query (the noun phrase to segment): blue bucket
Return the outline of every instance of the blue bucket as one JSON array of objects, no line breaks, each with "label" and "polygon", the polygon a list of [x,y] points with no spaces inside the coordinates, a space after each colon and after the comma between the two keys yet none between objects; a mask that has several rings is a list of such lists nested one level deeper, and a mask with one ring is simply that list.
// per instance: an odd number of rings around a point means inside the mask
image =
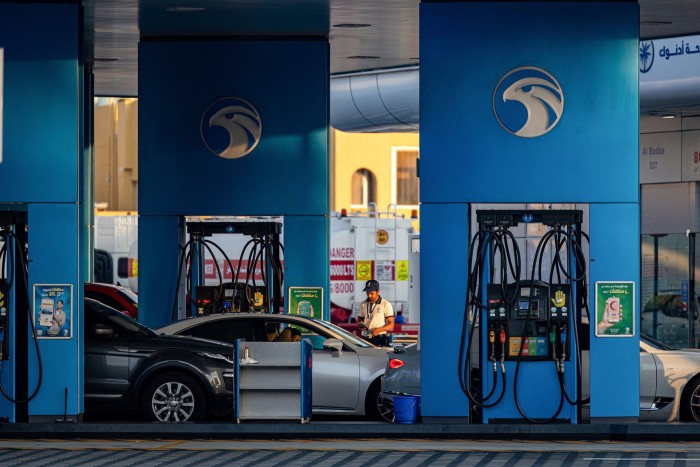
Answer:
[{"label": "blue bucket", "polygon": [[393,397],[394,417],[394,422],[402,424],[412,424],[416,422],[418,414],[419,400],[419,396],[402,396],[396,395]]}]

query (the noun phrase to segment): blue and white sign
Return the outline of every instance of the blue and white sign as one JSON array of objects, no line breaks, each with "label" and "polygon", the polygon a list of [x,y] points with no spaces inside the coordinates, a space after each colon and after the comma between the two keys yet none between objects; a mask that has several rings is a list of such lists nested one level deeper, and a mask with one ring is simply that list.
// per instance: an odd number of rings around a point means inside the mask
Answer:
[{"label": "blue and white sign", "polygon": [[667,39],[647,40],[639,42],[639,79],[640,105],[642,112],[662,104],[666,106],[677,104],[681,104],[700,99],[700,35],[668,38]]},{"label": "blue and white sign", "polygon": [[540,68],[527,66],[514,69],[510,71],[500,79],[494,91],[493,98],[493,111],[500,125],[507,131],[516,136],[525,137],[538,137],[544,135],[556,126],[562,116],[564,105],[564,97],[562,89],[558,81],[548,72]]},{"label": "blue and white sign", "polygon": [[689,282],[686,280],[682,280],[680,289],[681,293],[681,301],[684,302],[688,302],[689,300]]},{"label": "blue and white sign", "polygon": [[253,105],[243,99],[232,97],[217,100],[209,106],[203,114],[200,126],[200,131],[204,144],[212,154],[227,159],[236,159],[246,156],[254,150],[260,140],[262,129],[262,123],[260,115]]}]

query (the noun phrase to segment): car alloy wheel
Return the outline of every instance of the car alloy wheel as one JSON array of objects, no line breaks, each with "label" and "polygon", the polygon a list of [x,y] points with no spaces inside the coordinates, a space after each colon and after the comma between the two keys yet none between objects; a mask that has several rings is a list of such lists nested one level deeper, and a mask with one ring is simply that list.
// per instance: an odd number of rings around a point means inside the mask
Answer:
[{"label": "car alloy wheel", "polygon": [[700,422],[700,378],[696,378],[687,384],[682,396],[681,401],[680,413],[682,421],[689,421]]},{"label": "car alloy wheel", "polygon": [[394,422],[394,414],[393,399],[383,397],[379,394],[377,401],[377,406],[379,413],[383,419],[389,422]]},{"label": "car alloy wheel", "polygon": [[146,412],[151,419],[163,422],[172,422],[195,421],[200,420],[204,413],[204,396],[199,384],[186,374],[168,373],[155,378],[149,385],[144,400]]}]

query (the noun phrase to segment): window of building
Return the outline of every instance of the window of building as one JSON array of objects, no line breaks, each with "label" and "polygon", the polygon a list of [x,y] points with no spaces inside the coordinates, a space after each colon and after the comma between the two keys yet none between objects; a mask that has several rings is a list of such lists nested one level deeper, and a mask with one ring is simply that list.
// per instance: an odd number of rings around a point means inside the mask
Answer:
[{"label": "window of building", "polygon": [[351,184],[351,204],[355,207],[367,207],[369,203],[376,203],[376,177],[370,170],[362,168],[358,170],[353,174]]},{"label": "window of building", "polygon": [[418,148],[393,148],[393,164],[394,180],[392,193],[396,204],[400,206],[417,206],[419,203],[419,181],[417,171],[417,167],[419,156]]}]

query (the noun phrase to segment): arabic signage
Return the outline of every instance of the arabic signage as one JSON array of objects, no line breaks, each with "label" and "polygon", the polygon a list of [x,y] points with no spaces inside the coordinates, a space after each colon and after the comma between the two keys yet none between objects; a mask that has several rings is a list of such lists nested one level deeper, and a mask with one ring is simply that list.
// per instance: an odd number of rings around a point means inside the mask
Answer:
[{"label": "arabic signage", "polygon": [[307,317],[320,318],[323,316],[323,287],[289,287],[288,292],[289,301],[288,302],[288,314],[295,314]]},{"label": "arabic signage", "polygon": [[635,332],[634,324],[635,312],[634,302],[635,296],[635,286],[634,282],[616,282],[600,281],[595,283],[595,305],[596,327],[595,333],[596,337],[629,337],[634,336]]},{"label": "arabic signage", "polygon": [[640,81],[667,79],[677,76],[679,72],[687,73],[687,67],[700,67],[700,35],[677,37],[668,39],[646,40],[640,41],[639,50],[640,61],[639,65],[640,75]]}]

